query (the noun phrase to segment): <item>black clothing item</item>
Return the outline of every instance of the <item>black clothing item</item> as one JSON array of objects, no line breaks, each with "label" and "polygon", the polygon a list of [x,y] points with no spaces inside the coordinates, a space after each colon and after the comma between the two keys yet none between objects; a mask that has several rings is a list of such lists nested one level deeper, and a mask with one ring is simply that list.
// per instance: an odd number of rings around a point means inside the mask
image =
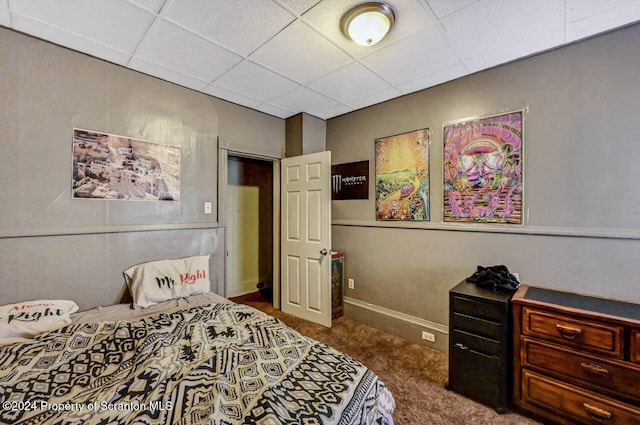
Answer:
[{"label": "black clothing item", "polygon": [[515,276],[509,272],[506,266],[501,265],[487,267],[477,266],[477,271],[471,276],[467,278],[467,281],[475,283],[479,286],[486,288],[508,292],[514,292],[519,288],[519,283]]}]

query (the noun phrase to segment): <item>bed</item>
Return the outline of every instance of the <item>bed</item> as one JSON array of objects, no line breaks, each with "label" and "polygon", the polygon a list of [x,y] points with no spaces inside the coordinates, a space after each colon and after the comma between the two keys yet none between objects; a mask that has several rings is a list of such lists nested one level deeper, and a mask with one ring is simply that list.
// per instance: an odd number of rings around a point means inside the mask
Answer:
[{"label": "bed", "polygon": [[143,309],[132,309],[130,304],[122,304],[70,314],[70,324],[0,348],[0,423],[17,424],[320,424],[393,424],[394,399],[385,384],[369,369],[343,353],[300,334],[277,319],[248,306],[233,303],[213,293],[203,293],[155,303]]}]

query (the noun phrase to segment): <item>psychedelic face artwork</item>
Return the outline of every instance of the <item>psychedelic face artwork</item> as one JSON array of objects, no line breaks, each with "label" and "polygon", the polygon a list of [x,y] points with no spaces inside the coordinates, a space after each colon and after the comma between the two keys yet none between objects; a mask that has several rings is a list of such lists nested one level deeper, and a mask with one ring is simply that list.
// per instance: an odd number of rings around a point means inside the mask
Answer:
[{"label": "psychedelic face artwork", "polygon": [[376,187],[376,220],[429,221],[429,172],[428,163],[429,141],[429,128],[375,140]]},{"label": "psychedelic face artwork", "polygon": [[444,177],[444,209],[443,216],[445,222],[466,222],[522,224],[522,203],[523,181],[522,167],[523,127],[523,110],[490,117],[448,124],[443,127],[444,151],[443,173]]}]

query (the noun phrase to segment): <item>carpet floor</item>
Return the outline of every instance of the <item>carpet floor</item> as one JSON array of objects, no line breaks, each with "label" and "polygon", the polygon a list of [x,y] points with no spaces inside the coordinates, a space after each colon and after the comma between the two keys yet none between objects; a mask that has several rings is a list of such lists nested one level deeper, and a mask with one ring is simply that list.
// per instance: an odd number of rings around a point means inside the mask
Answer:
[{"label": "carpet floor", "polygon": [[533,425],[539,423],[514,413],[498,414],[492,409],[445,389],[448,376],[448,360],[446,354],[418,343],[412,343],[402,338],[368,326],[345,317],[334,320],[331,328],[326,328],[274,309],[271,303],[259,292],[230,299],[235,302],[251,306],[278,318],[301,333],[335,348],[358,360],[380,376],[390,389],[396,401],[396,409],[394,419],[396,425],[478,425],[482,424],[501,425],[522,424]]}]

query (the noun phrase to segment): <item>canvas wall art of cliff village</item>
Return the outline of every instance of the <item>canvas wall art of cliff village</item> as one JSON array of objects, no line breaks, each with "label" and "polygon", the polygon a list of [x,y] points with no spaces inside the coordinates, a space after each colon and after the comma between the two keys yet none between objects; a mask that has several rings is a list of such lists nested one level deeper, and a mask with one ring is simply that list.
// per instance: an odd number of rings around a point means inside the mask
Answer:
[{"label": "canvas wall art of cliff village", "polygon": [[168,145],[86,130],[73,129],[73,171],[72,198],[161,201],[180,201],[180,176],[181,158],[180,147]]}]

